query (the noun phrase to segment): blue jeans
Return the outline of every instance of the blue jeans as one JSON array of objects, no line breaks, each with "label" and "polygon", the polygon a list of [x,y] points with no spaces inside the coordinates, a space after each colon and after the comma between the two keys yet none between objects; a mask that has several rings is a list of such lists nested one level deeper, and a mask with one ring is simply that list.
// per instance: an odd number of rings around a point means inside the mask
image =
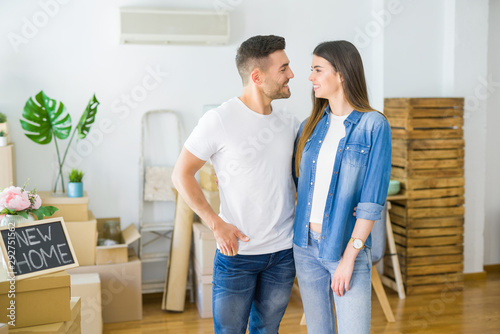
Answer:
[{"label": "blue jeans", "polygon": [[276,334],[290,298],[295,276],[295,269],[292,248],[270,254],[225,256],[217,250],[214,260],[213,281],[213,314],[215,334],[245,334],[248,323],[249,333],[265,333]]},{"label": "blue jeans", "polygon": [[[308,248],[303,248],[294,244],[294,255],[299,286],[305,314],[308,333],[321,334],[336,334],[335,321],[335,312],[337,317],[337,325],[339,334],[369,334],[371,317],[371,271],[372,267],[371,250],[366,247],[361,250],[355,260],[353,272],[349,286],[349,290],[340,297],[334,294],[331,288],[331,280],[339,262],[323,261],[318,259],[320,234],[309,230]],[[332,304],[335,303],[335,310]]]}]

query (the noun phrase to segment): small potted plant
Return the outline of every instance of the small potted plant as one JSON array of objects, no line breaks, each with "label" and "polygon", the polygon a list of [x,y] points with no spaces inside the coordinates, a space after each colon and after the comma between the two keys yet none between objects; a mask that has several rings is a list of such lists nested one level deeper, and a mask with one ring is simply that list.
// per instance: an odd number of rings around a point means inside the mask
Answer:
[{"label": "small potted plant", "polygon": [[74,169],[73,168],[69,174],[69,182],[67,186],[68,196],[69,197],[83,197],[83,185],[82,180],[84,173],[80,170]]},{"label": "small potted plant", "polygon": [[[7,122],[7,118],[5,114],[1,113],[0,114],[0,133],[2,133],[0,136],[0,146],[6,146],[8,141],[7,139],[8,127]],[[3,141],[6,141],[6,143],[2,145]]]},{"label": "small potted plant", "polygon": [[0,147],[5,146],[7,146],[7,134],[4,130],[0,130]]}]

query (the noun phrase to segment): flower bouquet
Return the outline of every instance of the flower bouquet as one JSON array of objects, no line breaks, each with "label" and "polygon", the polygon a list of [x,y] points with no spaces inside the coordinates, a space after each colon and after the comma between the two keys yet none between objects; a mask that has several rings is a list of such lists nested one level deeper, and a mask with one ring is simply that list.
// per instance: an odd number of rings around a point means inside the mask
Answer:
[{"label": "flower bouquet", "polygon": [[42,219],[46,216],[51,216],[59,209],[52,206],[41,206],[42,202],[40,196],[36,194],[36,189],[29,191],[25,190],[26,184],[22,188],[13,186],[4,189],[0,194],[0,221],[2,221],[5,215],[11,216],[16,215],[28,219],[30,214],[35,215],[38,219]]}]

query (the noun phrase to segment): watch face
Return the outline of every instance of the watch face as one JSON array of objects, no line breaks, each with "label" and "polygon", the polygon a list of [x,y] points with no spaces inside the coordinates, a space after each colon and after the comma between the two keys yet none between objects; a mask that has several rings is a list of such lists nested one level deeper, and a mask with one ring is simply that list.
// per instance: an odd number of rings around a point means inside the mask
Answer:
[{"label": "watch face", "polygon": [[353,243],[354,248],[359,249],[363,246],[363,242],[359,239],[355,239]]}]

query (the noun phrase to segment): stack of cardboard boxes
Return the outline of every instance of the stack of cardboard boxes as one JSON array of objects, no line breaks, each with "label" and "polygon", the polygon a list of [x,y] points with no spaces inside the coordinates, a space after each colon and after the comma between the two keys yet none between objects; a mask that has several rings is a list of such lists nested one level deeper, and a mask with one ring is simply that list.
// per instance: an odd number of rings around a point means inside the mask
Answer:
[{"label": "stack of cardboard boxes", "polygon": [[212,284],[213,264],[216,247],[216,242],[212,231],[204,225],[200,223],[193,223],[194,255],[194,264],[196,292],[196,302],[201,318],[207,318],[212,317]]},{"label": "stack of cardboard boxes", "polygon": [[81,330],[83,334],[102,333],[103,329],[101,297],[101,283],[99,274],[95,273],[89,274],[71,274],[71,295],[81,297]]},{"label": "stack of cardboard boxes", "polygon": [[79,198],[74,198],[53,196],[50,192],[39,192],[43,205],[50,206],[55,206],[59,210],[51,217],[62,217],[64,221],[80,266],[87,266],[95,264],[95,259],[97,239],[97,222],[92,212],[88,209],[89,198],[85,192],[83,197]]},{"label": "stack of cardboard boxes", "polygon": [[[142,320],[142,297],[141,262],[133,250],[123,246],[125,254],[114,257],[115,261],[124,261],[122,262],[112,262],[108,264],[98,264],[91,266],[82,266],[68,270],[71,275],[89,274],[98,273],[100,280],[101,294],[100,298],[102,309],[102,319],[104,323],[108,323],[139,320]],[[108,246],[111,254],[117,251],[117,246]],[[89,301],[89,307],[97,304],[95,298]],[[94,278],[93,283],[89,278],[88,285],[97,283]],[[88,312],[95,311],[95,307]],[[89,317],[93,319],[92,313]],[[113,258],[113,255],[107,258]]]},{"label": "stack of cardboard boxes", "polygon": [[[63,217],[68,235],[80,267],[58,272],[17,280],[12,280],[2,266],[0,266],[0,323],[7,323],[11,322],[9,306],[15,302],[15,326],[10,326],[10,333],[86,333],[93,334],[102,333],[103,323],[142,320],[142,297],[141,262],[133,250],[129,248],[130,244],[141,237],[133,224],[121,231],[122,243],[111,246],[97,246],[97,234],[107,219],[97,220],[88,208],[88,199],[86,195],[82,198],[54,197],[48,192],[40,192],[43,204],[56,206],[60,210],[52,217]],[[0,332],[8,329],[3,326]]]},{"label": "stack of cardboard boxes", "polygon": [[81,298],[81,324],[82,332],[91,334],[102,333],[103,323],[142,320],[141,262],[129,246],[141,237],[133,223],[121,232],[122,241],[119,245],[107,246],[97,246],[98,233],[102,231],[105,220],[118,220],[120,218],[96,219],[88,207],[89,200],[87,194],[80,198],[54,197],[48,192],[40,192],[43,205],[54,205],[59,209],[53,217],[63,217],[70,238],[80,267],[67,270],[71,277],[71,296]]},{"label": "stack of cardboard boxes", "polygon": [[[121,244],[110,246],[97,246],[98,234],[107,219],[97,220],[88,207],[89,199],[86,193],[80,198],[75,198],[52,196],[52,192],[38,192],[44,206],[54,206],[59,209],[51,218],[62,217],[80,267],[58,272],[17,280],[12,279],[0,264],[0,333],[42,333],[46,334],[77,333],[102,334],[103,323],[142,320],[142,299],[141,262],[129,245],[141,237],[133,224],[123,230]],[[11,142],[9,145],[0,147],[0,189],[16,184],[15,179],[14,146]]]},{"label": "stack of cardboard boxes", "polygon": [[68,321],[48,324],[30,327],[18,328],[8,330],[10,334],[45,334],[59,333],[72,334],[78,334],[82,333],[80,323],[81,325],[81,301],[79,297],[72,297],[70,303],[71,313],[71,319]]},{"label": "stack of cardboard boxes", "polygon": [[[212,317],[212,284],[213,264],[215,252],[217,247],[213,232],[207,227],[205,222],[193,224],[194,257],[193,262],[194,264],[196,292],[196,303],[201,317],[204,318]],[[203,192],[207,200],[215,212],[219,214],[220,204],[219,193],[214,170],[212,164],[208,163],[200,170],[200,183]]]},{"label": "stack of cardboard boxes", "polygon": [[[67,231],[80,266],[91,266],[95,265],[97,237],[97,221],[88,207],[89,199],[86,192],[82,198],[59,197],[51,195],[51,192],[39,192],[43,205],[51,205],[60,209],[51,217],[61,217],[64,219]],[[102,326],[103,328],[101,302],[96,306],[95,300],[100,300],[100,289],[96,291],[94,281],[85,282],[84,280],[79,280],[77,286],[73,283],[74,279],[71,277],[71,296],[81,298],[82,319],[81,324],[82,333],[102,333]],[[100,280],[98,275],[97,278],[100,287]]]},{"label": "stack of cardboard boxes", "polygon": [[[0,272],[0,310],[2,310],[1,322],[9,323],[10,328],[9,333],[44,333],[49,334],[54,333],[67,333],[71,334],[80,333],[81,311],[79,297],[71,298],[70,275],[64,271],[42,275],[17,281],[11,278],[2,266]],[[6,328],[0,328],[0,333]]]}]

